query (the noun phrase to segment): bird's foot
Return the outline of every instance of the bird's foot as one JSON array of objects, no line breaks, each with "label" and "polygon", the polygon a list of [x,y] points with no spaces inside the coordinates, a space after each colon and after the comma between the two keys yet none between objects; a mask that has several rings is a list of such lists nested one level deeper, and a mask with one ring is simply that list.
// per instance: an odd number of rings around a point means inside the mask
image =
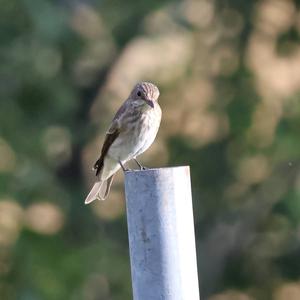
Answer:
[{"label": "bird's foot", "polygon": [[125,172],[131,171],[131,169],[127,168],[125,168],[125,167],[121,161],[119,161],[119,163],[124,173]]},{"label": "bird's foot", "polygon": [[136,158],[133,158],[133,159],[139,167],[141,171],[142,170],[146,170],[150,168],[145,167],[140,164]]}]

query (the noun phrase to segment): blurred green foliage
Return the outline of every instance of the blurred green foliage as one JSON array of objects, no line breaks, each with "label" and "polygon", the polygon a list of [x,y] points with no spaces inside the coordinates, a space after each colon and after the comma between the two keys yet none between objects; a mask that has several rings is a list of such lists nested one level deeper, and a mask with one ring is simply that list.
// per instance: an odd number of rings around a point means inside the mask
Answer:
[{"label": "blurred green foliage", "polygon": [[98,1],[2,0],[0,11],[0,215],[0,300],[131,299],[129,259],[122,181],[117,181],[111,197],[106,203],[87,207],[82,203],[93,179],[91,168],[110,118],[136,81],[152,80],[160,87],[163,118],[161,132],[148,157],[148,165],[191,165],[194,209],[201,293],[201,300],[249,299],[300,299],[300,197],[300,103],[299,99],[300,83],[300,2],[289,0],[240,1],[236,0],[218,1]]}]

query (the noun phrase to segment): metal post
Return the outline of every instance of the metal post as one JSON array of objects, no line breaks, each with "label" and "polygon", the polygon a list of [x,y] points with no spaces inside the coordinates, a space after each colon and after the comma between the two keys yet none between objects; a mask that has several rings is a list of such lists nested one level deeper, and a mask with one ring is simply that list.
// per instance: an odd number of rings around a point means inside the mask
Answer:
[{"label": "metal post", "polygon": [[132,171],[126,172],[125,179],[126,203],[131,265],[133,296],[134,300],[199,300],[199,295],[193,217],[189,166],[158,169],[151,169],[144,171]]}]

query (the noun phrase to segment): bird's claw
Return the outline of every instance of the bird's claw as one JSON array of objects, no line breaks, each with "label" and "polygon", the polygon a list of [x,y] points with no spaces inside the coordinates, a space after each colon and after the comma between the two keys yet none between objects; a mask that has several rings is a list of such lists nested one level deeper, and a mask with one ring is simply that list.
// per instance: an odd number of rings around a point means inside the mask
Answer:
[{"label": "bird's claw", "polygon": [[123,172],[127,172],[132,171],[131,169],[127,168],[125,168],[125,167],[121,161],[119,161],[119,163],[123,171]]},{"label": "bird's claw", "polygon": [[133,158],[133,159],[136,163],[140,169],[141,170],[147,170],[148,168],[143,166],[138,162],[136,158]]}]

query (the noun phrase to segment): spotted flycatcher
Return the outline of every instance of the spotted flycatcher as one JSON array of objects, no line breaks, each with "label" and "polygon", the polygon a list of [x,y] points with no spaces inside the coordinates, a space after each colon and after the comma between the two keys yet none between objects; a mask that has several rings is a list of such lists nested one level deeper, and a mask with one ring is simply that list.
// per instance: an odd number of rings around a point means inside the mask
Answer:
[{"label": "spotted flycatcher", "polygon": [[85,200],[85,205],[97,199],[103,200],[108,196],[114,175],[118,171],[120,167],[126,172],[124,164],[133,159],[141,169],[143,168],[135,158],[149,148],[156,136],[160,125],[161,117],[161,109],[157,101],[159,96],[159,90],[154,84],[147,82],[141,82],[134,87],[128,98],[118,110],[106,134],[105,140],[103,144],[100,157],[96,162],[94,166],[98,180],[93,187]]}]

